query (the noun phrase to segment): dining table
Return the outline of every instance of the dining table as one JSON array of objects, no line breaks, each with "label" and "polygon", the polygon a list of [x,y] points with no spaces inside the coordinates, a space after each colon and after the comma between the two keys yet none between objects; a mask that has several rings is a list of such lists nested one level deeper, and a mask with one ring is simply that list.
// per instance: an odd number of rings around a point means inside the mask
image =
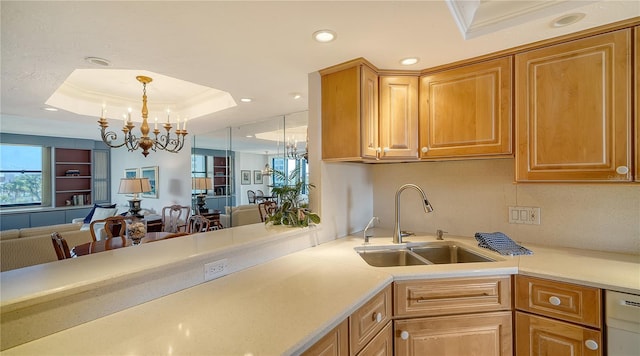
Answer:
[{"label": "dining table", "polygon": [[[86,243],[78,245],[72,248],[72,255],[75,255],[76,257],[96,253],[127,247],[134,245],[133,241],[125,236],[115,236],[110,238]],[[187,233],[159,232],[147,232],[140,242],[142,244],[163,240],[169,238],[187,235]]]}]

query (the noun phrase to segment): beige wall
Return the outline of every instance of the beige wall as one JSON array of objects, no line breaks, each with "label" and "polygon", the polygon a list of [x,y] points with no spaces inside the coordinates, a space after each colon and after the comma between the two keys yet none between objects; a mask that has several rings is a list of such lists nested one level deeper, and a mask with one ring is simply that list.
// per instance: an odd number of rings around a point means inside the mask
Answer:
[{"label": "beige wall", "polygon": [[[554,246],[562,246],[640,254],[640,185],[624,184],[560,184],[544,183],[514,184],[514,159],[498,159],[396,164],[372,165],[374,214],[380,217],[382,226],[393,227],[395,190],[404,183],[416,183],[424,189],[435,210],[430,214],[424,214],[418,192],[406,189],[401,196],[402,228],[406,230],[434,233],[436,229],[442,229],[456,235],[470,236],[479,231],[485,232],[502,231],[517,241]],[[513,205],[541,207],[541,225],[508,224],[508,207]]]}]

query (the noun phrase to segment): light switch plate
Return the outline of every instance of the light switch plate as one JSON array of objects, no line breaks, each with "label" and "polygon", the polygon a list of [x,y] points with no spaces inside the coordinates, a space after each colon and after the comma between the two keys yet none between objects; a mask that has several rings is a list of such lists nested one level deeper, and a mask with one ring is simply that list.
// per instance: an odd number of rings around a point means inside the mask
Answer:
[{"label": "light switch plate", "polygon": [[510,224],[529,224],[540,225],[540,207],[530,207],[512,206],[508,206],[508,218]]}]

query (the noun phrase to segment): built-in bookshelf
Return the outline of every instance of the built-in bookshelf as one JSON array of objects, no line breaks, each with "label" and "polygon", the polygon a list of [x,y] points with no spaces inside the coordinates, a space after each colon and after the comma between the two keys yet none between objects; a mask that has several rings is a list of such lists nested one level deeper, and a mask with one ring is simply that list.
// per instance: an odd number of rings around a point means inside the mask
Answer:
[{"label": "built-in bookshelf", "polygon": [[77,206],[92,205],[92,151],[87,149],[77,149],[55,148],[55,206],[59,207],[64,206]]},{"label": "built-in bookshelf", "polygon": [[230,190],[231,188],[232,180],[230,174],[232,172],[232,168],[230,164],[232,161],[224,156],[213,156],[213,184],[214,194],[217,196],[225,196],[231,194]]}]

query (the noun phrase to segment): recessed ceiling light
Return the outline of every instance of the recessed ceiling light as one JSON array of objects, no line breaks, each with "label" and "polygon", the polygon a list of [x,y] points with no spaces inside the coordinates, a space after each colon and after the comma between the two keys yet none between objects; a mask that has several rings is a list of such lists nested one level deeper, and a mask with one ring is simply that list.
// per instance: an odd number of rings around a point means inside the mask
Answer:
[{"label": "recessed ceiling light", "polygon": [[418,63],[419,59],[420,58],[414,57],[409,57],[401,60],[400,63],[403,65],[412,65]]},{"label": "recessed ceiling light", "polygon": [[326,30],[320,30],[313,33],[313,38],[317,41],[323,43],[331,42],[331,41],[335,40],[337,36],[335,32],[334,31],[325,29]]},{"label": "recessed ceiling light", "polygon": [[252,99],[250,98],[241,98],[240,101],[246,103],[252,102]]},{"label": "recessed ceiling light", "polygon": [[301,98],[302,98],[302,94],[298,93],[293,93],[290,95],[294,98],[293,99],[297,100]]},{"label": "recessed ceiling light", "polygon": [[102,66],[110,66],[110,61],[106,59],[97,57],[85,57],[84,60],[88,63],[93,65]]},{"label": "recessed ceiling light", "polygon": [[41,109],[48,111],[50,111],[55,112],[59,110],[57,108],[49,107],[44,107]]},{"label": "recessed ceiling light", "polygon": [[244,137],[249,138],[253,138],[253,135],[247,135]]},{"label": "recessed ceiling light", "polygon": [[562,27],[570,25],[575,23],[581,20],[585,17],[585,13],[574,13],[570,14],[564,15],[555,19],[551,22],[551,26],[554,27]]}]

